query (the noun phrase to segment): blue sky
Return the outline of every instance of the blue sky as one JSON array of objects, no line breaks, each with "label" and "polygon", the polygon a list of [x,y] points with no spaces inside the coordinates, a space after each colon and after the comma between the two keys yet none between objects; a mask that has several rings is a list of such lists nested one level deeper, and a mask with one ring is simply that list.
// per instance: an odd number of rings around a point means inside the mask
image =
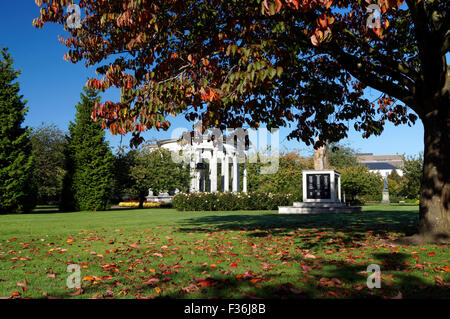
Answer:
[{"label": "blue sky", "polygon": [[[15,61],[14,67],[23,71],[19,78],[21,93],[28,102],[29,111],[26,117],[25,125],[33,127],[39,126],[42,122],[55,124],[62,130],[67,130],[69,121],[73,120],[75,112],[75,106],[80,99],[80,92],[89,77],[95,76],[95,68],[87,69],[83,63],[73,64],[62,59],[67,50],[58,40],[58,35],[64,35],[64,29],[59,25],[46,24],[43,29],[37,29],[32,26],[32,20],[39,15],[39,10],[33,0],[23,0],[19,1],[4,1],[0,15],[0,47],[7,46]],[[405,125],[395,127],[391,124],[387,124],[382,135],[378,137],[362,138],[360,133],[350,129],[348,138],[342,141],[360,152],[379,154],[400,154],[415,155],[423,150],[423,126],[419,120],[412,128]],[[294,150],[300,150],[303,155],[309,155],[313,147],[308,147],[302,143],[294,140],[288,141],[285,138],[290,131],[286,128],[280,128],[280,139],[281,149]],[[173,120],[171,130],[165,132],[149,131],[144,134],[144,138],[162,139],[171,137],[172,129],[183,127],[190,128],[193,124],[187,122],[182,116]],[[109,90],[102,95],[104,100],[119,100],[119,90]],[[120,136],[112,136],[107,131],[106,136],[112,147],[118,146],[122,140]],[[122,144],[128,145],[130,136],[123,136]],[[368,91],[369,96],[377,97],[376,90]]]}]

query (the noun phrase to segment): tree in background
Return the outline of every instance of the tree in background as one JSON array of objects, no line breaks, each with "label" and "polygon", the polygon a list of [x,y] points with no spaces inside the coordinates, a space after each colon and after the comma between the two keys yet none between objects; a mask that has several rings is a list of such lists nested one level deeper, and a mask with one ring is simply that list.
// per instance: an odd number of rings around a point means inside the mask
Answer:
[{"label": "tree in background", "polygon": [[64,146],[66,142],[63,132],[54,124],[46,125],[44,123],[39,127],[32,130],[31,134],[32,152],[34,160],[33,177],[33,182],[37,191],[37,204],[59,203],[62,189],[63,178],[65,173],[64,164]]},{"label": "tree in background", "polygon": [[355,166],[349,166],[341,169],[341,186],[344,193],[346,197],[346,201],[355,202],[358,195],[367,195],[376,196],[381,195],[382,190],[383,186],[383,179],[380,175],[371,173],[367,167],[363,165],[357,165]]},{"label": "tree in background", "polygon": [[402,169],[404,173],[404,179],[402,187],[402,193],[408,198],[412,199],[419,198],[421,186],[422,175],[424,162],[423,153],[421,153],[417,156],[411,156],[404,159],[404,166]]},{"label": "tree in background", "polygon": [[302,196],[302,171],[305,169],[313,169],[313,159],[301,157],[298,153],[292,152],[287,152],[289,153],[280,154],[278,171],[273,174],[260,174],[261,166],[266,165],[258,161],[255,163],[248,163],[248,190],[251,192],[258,192],[278,194],[291,194],[295,195],[296,200],[301,200]]},{"label": "tree in background", "polygon": [[329,147],[329,151],[328,156],[330,168],[331,167],[338,170],[345,167],[354,166],[358,165],[358,163],[355,150],[349,146],[335,143],[331,143]]},{"label": "tree in background", "polygon": [[19,95],[19,83],[15,82],[21,72],[13,69],[13,59],[6,48],[1,49],[0,64],[0,213],[18,213],[27,211],[33,208],[35,204],[35,198],[32,180],[33,164],[32,149],[30,139],[30,129],[22,126],[27,109],[25,106],[27,102],[22,100],[23,96]]},{"label": "tree in background", "polygon": [[113,174],[114,164],[114,157],[105,139],[105,133],[100,122],[94,122],[91,118],[92,111],[100,99],[98,92],[85,88],[81,96],[81,102],[77,104],[76,109],[75,122],[70,123],[65,151],[66,157],[66,168],[67,172],[65,177],[61,205],[61,210],[81,210],[98,211],[107,209],[111,199],[114,180]]},{"label": "tree in background", "polygon": [[168,191],[172,191],[176,189],[186,192],[188,191],[190,179],[190,171],[189,166],[183,163],[176,163],[172,160],[172,156],[169,150],[159,148],[155,149],[150,148],[148,144],[143,144],[137,151],[133,153],[133,163],[130,169],[130,174],[133,181],[130,193],[134,197],[139,199],[139,208],[143,208],[143,204],[148,194],[150,187],[156,193]]},{"label": "tree in background", "polygon": [[394,169],[387,177],[388,179],[388,189],[390,197],[391,203],[392,201],[392,195],[395,199],[395,197],[403,196],[403,192],[402,191],[404,179],[396,172],[398,171]]},{"label": "tree in background", "polygon": [[131,168],[134,164],[134,161],[136,150],[130,150],[127,152],[125,147],[120,147],[118,151],[115,156],[114,167],[114,181],[113,196],[112,201],[117,204],[122,201],[129,196],[128,191],[134,186],[134,182],[131,176]]}]

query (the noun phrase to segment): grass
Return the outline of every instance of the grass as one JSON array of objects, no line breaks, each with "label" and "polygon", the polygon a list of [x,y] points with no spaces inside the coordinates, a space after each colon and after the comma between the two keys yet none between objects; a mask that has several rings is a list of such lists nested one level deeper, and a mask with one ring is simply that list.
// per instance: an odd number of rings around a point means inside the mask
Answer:
[{"label": "grass", "polygon": [[[427,298],[449,298],[449,270],[450,248],[443,245],[426,245],[419,247],[395,246],[392,240],[415,232],[418,220],[418,206],[398,205],[368,205],[359,214],[300,215],[278,215],[275,211],[213,212],[180,212],[170,209],[119,210],[104,212],[84,212],[60,213],[51,207],[40,208],[32,214],[0,216],[0,296],[15,298],[198,298]],[[81,266],[82,292],[66,287],[68,264],[77,264]],[[371,264],[378,264],[381,269],[381,289],[367,289],[367,266]]]}]

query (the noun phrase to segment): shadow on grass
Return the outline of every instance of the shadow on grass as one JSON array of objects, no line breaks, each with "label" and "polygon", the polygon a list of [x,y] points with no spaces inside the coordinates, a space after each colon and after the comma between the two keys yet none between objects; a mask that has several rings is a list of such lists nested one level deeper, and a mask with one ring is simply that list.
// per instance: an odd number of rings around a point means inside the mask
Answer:
[{"label": "shadow on grass", "polygon": [[274,213],[268,213],[265,215],[254,215],[243,212],[238,212],[234,214],[221,215],[221,213],[188,219],[182,225],[179,231],[188,232],[204,232],[228,230],[237,230],[256,231],[249,236],[261,237],[272,235],[283,235],[299,228],[306,229],[320,228],[321,230],[347,232],[352,232],[356,236],[360,233],[371,231],[375,234],[383,235],[389,232],[404,232],[406,235],[416,233],[418,224],[418,213],[407,211],[366,211],[361,213],[331,214],[289,215],[281,215]]},{"label": "shadow on grass", "polygon": [[[58,206],[37,206],[36,208],[29,212],[22,213],[25,215],[29,215],[36,214],[34,215],[53,214],[64,214],[79,213],[82,211],[61,211]],[[112,208],[102,211],[96,211],[99,212],[107,212],[112,211],[110,212],[121,211],[143,211],[155,209],[160,209],[158,210],[165,209],[169,210],[173,208],[167,207],[155,207],[149,208],[143,207],[145,208],[129,207],[112,207]],[[84,211],[87,213],[96,213],[94,212]]]},{"label": "shadow on grass", "polygon": [[[355,298],[394,299],[399,298],[399,292],[402,298],[420,299],[435,298],[448,299],[448,288],[443,286],[431,285],[418,276],[405,272],[394,273],[396,277],[384,276],[382,270],[381,288],[369,289],[366,284],[369,274],[365,272],[367,265],[350,263],[328,259],[321,262],[322,268],[317,272],[300,273],[296,276],[279,274],[276,269],[263,273],[251,274],[246,277],[236,277],[237,273],[242,275],[242,271],[229,275],[225,275],[219,271],[203,276],[199,275],[204,271],[205,267],[196,266],[191,269],[190,283],[181,285],[185,278],[184,273],[173,273],[168,276],[160,275],[158,283],[146,284],[135,281],[131,282],[120,278],[120,284],[117,289],[125,286],[129,288],[127,294],[127,298],[148,298],[207,299],[228,299],[232,298],[249,299],[306,299],[329,298]],[[380,254],[379,258],[385,258],[381,269],[389,270],[402,269],[404,261],[409,257],[404,254],[396,254],[395,257]],[[99,287],[84,287],[84,294],[97,294],[97,298],[102,298]],[[155,287],[161,287],[163,293],[160,297],[155,291]],[[304,264],[314,266],[314,261],[304,260]],[[176,289],[167,290],[165,284]]]}]

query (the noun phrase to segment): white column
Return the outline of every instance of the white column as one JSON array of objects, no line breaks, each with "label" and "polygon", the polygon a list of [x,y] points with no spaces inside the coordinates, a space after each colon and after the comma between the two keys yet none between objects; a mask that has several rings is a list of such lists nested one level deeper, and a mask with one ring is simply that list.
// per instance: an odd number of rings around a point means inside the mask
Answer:
[{"label": "white column", "polygon": [[248,174],[247,170],[247,166],[244,162],[243,177],[243,192],[246,193],[247,193],[247,174]]},{"label": "white column", "polygon": [[[201,179],[202,177],[200,171],[196,170],[196,191],[199,192],[201,191],[201,187],[200,189],[201,183]],[[201,151],[197,151],[196,153],[196,157],[195,166],[198,163],[202,162],[201,159]]]},{"label": "white column", "polygon": [[210,170],[210,187],[211,185],[210,191],[213,192],[217,192],[217,158],[215,152],[213,151],[215,150],[211,151]]},{"label": "white column", "polygon": [[238,193],[236,192],[240,192],[239,181],[240,177],[239,176],[239,164],[237,156],[236,157],[236,153],[233,157],[232,177],[232,191]]},{"label": "white column", "polygon": [[334,172],[331,174],[330,175],[330,188],[331,186],[330,193],[330,197],[331,201],[337,201],[336,194],[336,189],[337,185],[336,180],[336,176]]},{"label": "white column", "polygon": [[224,155],[224,157],[222,160],[222,172],[223,190],[225,192],[229,192],[229,159],[227,155]]},{"label": "white column", "polygon": [[338,175],[338,186],[337,184],[338,190],[338,198],[339,202],[342,202],[341,193],[341,177],[342,176]]},{"label": "white column", "polygon": [[205,169],[201,169],[200,173],[199,184],[199,189],[201,192],[205,192],[206,190],[206,176]]},{"label": "white column", "polygon": [[191,180],[190,181],[190,192],[193,193],[197,191],[196,186],[197,176],[196,178],[195,161],[195,154],[191,154],[190,169],[190,176]]}]

